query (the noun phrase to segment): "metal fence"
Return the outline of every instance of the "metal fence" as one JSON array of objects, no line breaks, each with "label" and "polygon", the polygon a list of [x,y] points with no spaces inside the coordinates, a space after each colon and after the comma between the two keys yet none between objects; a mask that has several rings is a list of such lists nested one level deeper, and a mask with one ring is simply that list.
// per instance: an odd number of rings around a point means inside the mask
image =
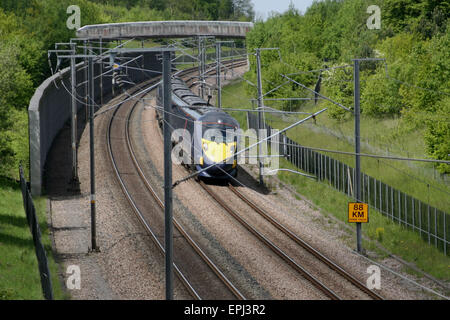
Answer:
[{"label": "metal fence", "polygon": [[[449,221],[449,214],[427,204],[368,175],[361,173],[361,201],[366,203],[396,223],[419,233],[422,238],[430,244],[447,254],[449,247],[450,226]],[[281,133],[279,138],[280,148],[280,153],[295,166],[303,171],[314,175],[321,181],[327,181],[330,186],[344,193],[350,197],[354,197],[353,189],[355,184],[355,169],[333,158],[300,145],[285,135]],[[258,129],[258,117],[248,111],[247,118],[249,128]],[[269,125],[265,124],[267,135],[271,135],[272,129]]]},{"label": "metal fence", "polygon": [[41,241],[41,233],[36,214],[35,208],[29,187],[27,181],[25,180],[22,165],[19,169],[20,173],[20,181],[25,212],[28,224],[32,235],[36,253],[38,264],[41,282],[44,298],[48,300],[53,300],[53,293],[50,272],[48,266],[48,262],[45,250],[43,245]]}]

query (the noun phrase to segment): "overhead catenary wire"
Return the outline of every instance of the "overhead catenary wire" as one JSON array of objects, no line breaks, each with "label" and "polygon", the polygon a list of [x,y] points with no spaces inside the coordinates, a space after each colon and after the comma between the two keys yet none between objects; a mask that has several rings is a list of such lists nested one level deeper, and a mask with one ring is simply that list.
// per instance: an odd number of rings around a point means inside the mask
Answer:
[{"label": "overhead catenary wire", "polygon": [[[322,113],[328,109],[329,108],[325,108],[305,118],[300,120],[293,124],[263,139],[261,139],[255,143],[244,149],[239,151],[232,156],[233,157],[238,155],[274,137],[310,119]],[[178,180],[174,183],[172,187],[176,187],[179,183],[186,181],[211,168],[215,166],[215,164],[213,164],[196,172],[184,178]],[[223,161],[225,161],[229,160],[230,156],[228,158]]]},{"label": "overhead catenary wire", "polygon": [[389,75],[388,66],[386,61],[384,61],[385,71],[386,78],[402,84],[407,86],[422,90],[433,92],[438,94],[450,96],[450,93],[447,93],[442,91],[425,88],[412,84],[406,82],[392,77]]},{"label": "overhead catenary wire", "polygon": [[304,85],[286,76],[287,75],[280,74],[280,76],[281,76],[302,87],[303,88],[308,90],[328,101],[346,110],[347,111],[352,112],[351,109],[329,98],[319,93],[312,89],[311,89]]},{"label": "overhead catenary wire", "polygon": [[[114,109],[122,103],[127,101],[132,98],[134,98],[141,94],[152,90],[161,83],[161,81],[156,84],[148,88],[146,88],[135,94],[131,96],[125,100],[114,105],[109,107],[109,108],[95,113],[95,117],[99,115]],[[81,103],[83,105],[87,104],[77,99],[77,102]],[[93,103],[98,107],[99,105],[94,102]],[[177,73],[173,75],[173,76],[177,76]],[[72,93],[68,91],[71,96],[72,94]],[[112,69],[108,71],[109,72],[111,72]],[[182,70],[178,71],[180,72],[184,71]],[[83,98],[84,100],[84,96],[79,98]],[[68,90],[67,88],[64,89]]]},{"label": "overhead catenary wire", "polygon": [[[385,58],[379,58],[375,60],[378,60],[384,62],[385,70],[385,78],[391,80],[409,87],[417,89],[436,93],[442,95],[450,96],[450,93],[444,92],[439,90],[435,90],[418,86],[407,82],[402,80],[400,80],[390,76],[388,69],[388,65]],[[285,75],[287,76],[292,76],[301,74],[318,73],[338,69],[352,68],[354,66],[350,64],[344,64],[346,65],[335,66],[304,71],[298,71],[295,73],[291,73]],[[281,63],[294,69],[298,70],[298,68],[285,62],[282,58],[281,51],[277,48],[270,48],[273,50],[278,49],[279,55],[279,59]],[[373,57],[369,59],[358,59],[362,61],[369,60],[374,60]],[[271,83],[275,85],[274,83],[268,80],[264,79],[266,81]],[[347,81],[351,82],[353,80],[339,80],[342,81]],[[370,79],[373,80],[379,80],[377,79]],[[366,82],[367,80],[361,80]]]},{"label": "overhead catenary wire", "polygon": [[[349,152],[319,148],[315,147],[305,146],[304,147],[309,149],[314,150],[333,153],[351,155],[359,155],[364,157],[368,157],[384,159],[403,161],[429,162],[434,163],[439,163],[450,164],[450,161],[445,160],[427,159],[423,159],[404,157],[387,156],[361,153],[357,154],[353,152]],[[143,90],[132,96],[129,96],[125,101],[132,99],[145,92],[150,91],[160,83],[157,84]],[[290,112],[276,111],[264,111],[271,113],[297,114],[312,114],[310,113]],[[234,111],[260,112],[262,112],[257,110],[242,109],[230,108],[226,108],[227,110]],[[114,105],[107,109],[100,112],[96,112],[95,117],[114,108],[124,102],[121,102]],[[61,83],[65,90],[71,95],[72,94],[65,85],[62,80]],[[86,104],[75,96],[77,102],[83,105]],[[89,102],[94,103],[98,108],[99,106],[94,100]],[[285,76],[285,77],[291,81],[293,80]],[[135,69],[142,69],[140,68],[132,68]],[[323,98],[328,100],[326,97]],[[300,84],[295,81],[295,83]],[[190,121],[190,119],[185,119]]]},{"label": "overhead catenary wire", "polygon": [[[309,146],[301,146],[301,147],[313,150],[332,153],[348,155],[354,156],[357,155],[364,157],[368,157],[375,158],[392,160],[405,161],[427,162],[432,163],[441,163],[450,164],[450,161],[445,160],[427,159],[414,158],[404,157],[388,156],[372,154],[361,153],[349,152],[344,151],[321,148]],[[189,121],[194,123],[195,121],[184,116],[166,111],[161,109],[161,107],[154,107],[150,105],[146,105],[147,107],[151,107],[170,114],[183,120]],[[231,110],[229,111],[238,110],[240,109],[229,108],[225,108],[225,110]],[[250,112],[258,112],[258,110],[250,110],[244,109],[245,111]],[[284,143],[284,145],[293,146],[299,146],[294,144]],[[234,134],[237,136],[246,137],[246,135],[240,134]],[[306,113],[305,114],[313,115],[316,113]],[[130,98],[136,98],[131,96],[130,96]],[[215,108],[214,106],[210,108]],[[267,112],[271,111],[264,111]]]},{"label": "overhead catenary wire", "polygon": [[[388,267],[365,256],[354,251],[351,251],[351,253],[355,253],[358,255],[374,264],[375,264],[390,272],[396,276],[413,284],[420,288],[438,296],[447,300],[449,300],[449,297],[443,295],[436,291],[432,289],[422,285],[415,281],[404,276]],[[221,171],[225,173],[229,178],[236,182],[243,187],[250,189],[252,189],[251,188],[242,182],[238,180],[220,167],[218,167]],[[266,200],[258,193],[256,193],[257,196],[263,200]],[[289,171],[293,171],[289,169],[281,169],[278,171]],[[305,175],[309,178],[316,178],[316,177]],[[325,185],[329,187],[326,183]]]},{"label": "overhead catenary wire", "polygon": [[[404,157],[388,156],[372,154],[360,153],[350,152],[335,150],[321,148],[308,146],[303,146],[302,144],[300,147],[312,150],[332,153],[348,155],[354,156],[357,155],[365,157],[394,160],[405,161],[428,162],[437,163],[441,163],[450,164],[450,161],[444,160],[428,159],[412,158]],[[291,146],[300,146],[294,144],[285,143],[284,145]]]},{"label": "overhead catenary wire", "polygon": [[[450,161],[444,160],[427,159],[423,159],[404,157],[386,156],[371,154],[359,153],[360,156],[384,159],[404,161],[409,161],[428,162],[450,164]],[[326,152],[350,155],[357,155],[356,153],[343,151],[326,149],[314,147],[304,147],[314,150]],[[310,89],[294,80],[284,75],[280,75],[288,79],[283,85],[291,81],[315,93],[317,93],[314,90]],[[148,88],[144,89],[139,93],[129,97],[127,100],[134,98],[140,94],[144,93],[151,90],[150,88],[157,86],[158,84]],[[226,108],[227,110],[234,111],[241,111],[258,112],[258,110],[241,109],[231,108]],[[96,113],[95,116],[104,113],[121,104],[121,102],[107,109]],[[388,76],[387,64],[385,64],[386,68],[386,76],[390,79],[406,84],[408,84],[404,82]],[[294,112],[272,111],[265,111],[271,113],[295,114]],[[338,67],[334,67],[330,68],[321,69],[313,70],[307,72],[313,72],[339,68]],[[141,68],[127,67],[132,69],[139,70],[139,69],[144,71],[155,72],[154,70],[146,70]],[[61,83],[65,90],[71,95],[72,94],[65,85],[62,80]],[[85,104],[84,102],[79,100],[78,97],[75,97],[77,102],[83,105]],[[335,103],[349,111],[349,109],[331,100],[331,102]],[[432,91],[432,90],[411,85],[412,86],[421,89]],[[93,101],[92,101],[97,107],[100,106]],[[266,95],[275,90],[272,90],[265,94]],[[299,114],[312,114],[310,113],[298,113]],[[448,94],[444,92],[439,92],[446,95]],[[338,66],[341,68],[349,66]],[[112,72],[110,70],[104,73]],[[77,94],[81,99],[82,97]],[[325,97],[322,98],[329,100]],[[135,62],[135,59],[132,60]],[[108,51],[112,51],[112,49]]]},{"label": "overhead catenary wire", "polygon": [[[447,300],[450,298],[444,295],[443,295],[436,291],[432,289],[422,285],[415,281],[404,276],[388,267],[365,256],[354,251],[350,252],[355,253],[365,259],[372,263],[377,265],[390,272],[396,276],[411,283],[416,286],[420,288],[438,296]],[[251,188],[242,182],[238,180],[220,167],[217,167],[231,179],[243,187],[250,189],[252,189]],[[262,196],[258,193],[256,193],[257,196],[263,200],[267,200],[262,198]],[[278,171],[289,171],[289,169],[281,169]],[[316,178],[316,177],[305,175],[309,178]],[[325,185],[329,187],[326,183]]]}]

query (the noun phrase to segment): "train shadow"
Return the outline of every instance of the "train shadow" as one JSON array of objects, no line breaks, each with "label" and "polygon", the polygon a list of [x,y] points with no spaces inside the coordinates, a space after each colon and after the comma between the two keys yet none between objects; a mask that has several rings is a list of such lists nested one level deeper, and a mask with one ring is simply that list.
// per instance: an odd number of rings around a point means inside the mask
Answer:
[{"label": "train shadow", "polygon": [[199,179],[208,185],[221,186],[225,187],[229,184],[236,188],[249,188],[263,195],[269,194],[272,191],[264,185],[260,187],[259,181],[256,179],[244,169],[240,166],[238,169],[238,176],[235,178],[225,179],[209,178],[203,177],[199,177]]},{"label": "train shadow", "polygon": [[239,181],[232,180],[231,183],[234,187],[239,188],[249,188],[263,195],[266,195],[271,193],[271,191],[267,186],[259,184],[259,180],[254,177],[246,170],[242,167],[239,166],[238,171],[238,175],[237,180]]},{"label": "train shadow", "polygon": [[[83,196],[78,184],[74,184],[72,178],[72,154],[71,131],[71,123],[70,117],[55,137],[49,150],[44,167],[43,173],[43,192],[51,199],[69,199],[75,197],[79,197]],[[80,107],[77,112],[77,131],[76,142],[78,147],[80,147],[80,142],[85,130],[89,130],[88,117],[88,110],[84,107]],[[113,97],[109,94],[104,94],[104,101],[110,101]],[[94,112],[98,111],[100,107],[95,107]],[[80,152],[77,156],[80,157]]]},{"label": "train shadow", "polygon": [[[79,189],[73,187],[71,183],[72,179],[72,158],[71,135],[71,128],[70,119],[68,119],[56,136],[48,153],[44,167],[43,184],[44,193],[51,199],[60,199],[69,198],[75,196],[81,196],[81,193]],[[79,145],[83,133],[86,128],[86,115],[85,108],[79,108],[77,115],[77,144]]]}]

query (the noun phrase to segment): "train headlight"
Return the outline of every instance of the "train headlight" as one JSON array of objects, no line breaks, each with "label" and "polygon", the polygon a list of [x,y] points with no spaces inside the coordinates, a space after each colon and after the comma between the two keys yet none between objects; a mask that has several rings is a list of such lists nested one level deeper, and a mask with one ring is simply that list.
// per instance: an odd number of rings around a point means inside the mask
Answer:
[{"label": "train headlight", "polygon": [[207,143],[203,143],[203,148],[206,152],[208,149],[208,144]]}]

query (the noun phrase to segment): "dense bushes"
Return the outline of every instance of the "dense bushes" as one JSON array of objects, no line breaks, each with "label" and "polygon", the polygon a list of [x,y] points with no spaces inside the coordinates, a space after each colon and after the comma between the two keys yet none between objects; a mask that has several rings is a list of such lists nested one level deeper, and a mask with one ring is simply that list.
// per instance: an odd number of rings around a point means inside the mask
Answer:
[{"label": "dense bushes", "polygon": [[[292,7],[283,14],[273,16],[265,22],[257,22],[248,37],[247,43],[249,50],[259,47],[280,47],[282,61],[275,52],[264,53],[262,71],[266,80],[263,85],[264,93],[286,81],[279,74],[333,67],[351,64],[354,58],[375,57],[386,58],[386,63],[361,62],[361,111],[369,116],[378,118],[391,117],[401,117],[401,124],[407,131],[425,127],[427,133],[424,138],[429,156],[439,159],[447,159],[450,152],[449,122],[450,70],[450,29],[448,22],[450,11],[450,1],[416,0],[326,0],[314,2],[303,15]],[[353,68],[340,68],[322,72],[292,74],[295,80],[313,89],[320,74],[322,78],[321,89],[322,93],[350,108],[353,108]],[[366,11],[368,6],[376,4],[381,8],[381,30],[368,30],[366,23],[370,15]],[[272,97],[305,97],[308,93],[303,89],[296,85],[283,87],[282,91],[268,95]],[[344,121],[351,118],[350,114],[328,102],[324,102],[330,109],[329,116],[339,121]],[[449,166],[442,165],[438,168],[443,172],[450,172]],[[248,87],[252,94],[256,96],[256,89]],[[250,74],[249,79],[254,80],[256,75]],[[293,107],[300,107],[303,103],[298,103]]]},{"label": "dense bushes", "polygon": [[55,42],[68,42],[70,38],[75,36],[75,32],[66,28],[66,22],[69,16],[66,11],[69,5],[79,5],[81,12],[81,25],[102,23],[150,20],[191,19],[251,20],[254,14],[252,5],[248,0],[116,0],[3,0],[0,3],[0,174],[17,178],[17,168],[19,162],[23,162],[26,171],[28,167],[28,136],[27,109],[29,101],[36,87],[51,74],[47,60],[47,50],[53,48]]}]

